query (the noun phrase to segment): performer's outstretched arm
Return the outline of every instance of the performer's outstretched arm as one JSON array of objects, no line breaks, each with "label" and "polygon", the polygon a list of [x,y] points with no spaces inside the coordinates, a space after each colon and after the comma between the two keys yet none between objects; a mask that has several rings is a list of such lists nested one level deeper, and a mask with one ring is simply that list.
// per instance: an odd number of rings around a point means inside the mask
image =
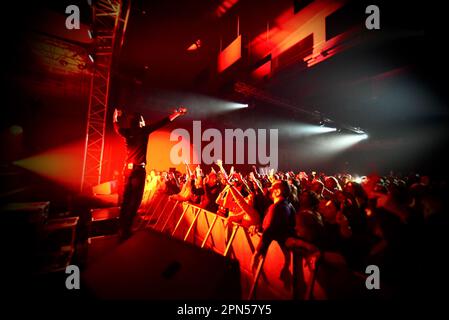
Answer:
[{"label": "performer's outstretched arm", "polygon": [[144,127],[145,132],[146,134],[150,134],[151,132],[155,131],[164,126],[172,121],[173,121],[178,117],[185,114],[187,111],[187,109],[183,107],[176,109],[172,114],[167,117],[166,117],[159,121]]},{"label": "performer's outstretched arm", "polygon": [[171,122],[170,121],[169,116],[166,117],[158,121],[148,125],[145,125],[142,129],[144,130],[145,134],[149,134],[157,130]]}]

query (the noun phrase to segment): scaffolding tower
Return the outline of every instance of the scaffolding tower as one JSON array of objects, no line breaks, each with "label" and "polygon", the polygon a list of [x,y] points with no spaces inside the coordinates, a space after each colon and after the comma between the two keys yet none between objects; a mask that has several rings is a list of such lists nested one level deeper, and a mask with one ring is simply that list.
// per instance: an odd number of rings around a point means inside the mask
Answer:
[{"label": "scaffolding tower", "polygon": [[89,58],[93,64],[93,69],[90,87],[83,166],[82,169],[81,192],[91,192],[93,186],[101,183],[103,165],[103,161],[108,103],[113,58],[117,56],[123,44],[126,29],[130,11],[131,1],[121,0],[98,0],[92,2],[92,26],[90,30],[90,35],[93,39],[93,46]]}]

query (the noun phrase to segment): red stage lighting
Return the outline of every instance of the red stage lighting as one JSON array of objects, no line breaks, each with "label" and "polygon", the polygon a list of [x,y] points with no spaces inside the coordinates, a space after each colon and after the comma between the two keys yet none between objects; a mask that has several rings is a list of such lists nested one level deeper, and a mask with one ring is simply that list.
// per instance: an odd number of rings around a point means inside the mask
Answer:
[{"label": "red stage lighting", "polygon": [[236,62],[241,58],[242,40],[241,35],[239,35],[231,44],[222,51],[220,53],[218,57],[217,69],[220,74],[222,72]]},{"label": "red stage lighting", "polygon": [[83,156],[84,141],[79,141],[49,150],[37,155],[24,159],[13,162],[15,165],[19,166],[46,178],[57,182],[64,186],[79,189]]}]

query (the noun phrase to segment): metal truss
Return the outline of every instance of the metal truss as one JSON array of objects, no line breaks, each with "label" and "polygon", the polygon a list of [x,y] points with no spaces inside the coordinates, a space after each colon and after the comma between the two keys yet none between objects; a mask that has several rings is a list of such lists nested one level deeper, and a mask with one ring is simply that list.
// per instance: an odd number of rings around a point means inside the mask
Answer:
[{"label": "metal truss", "polygon": [[316,110],[314,111],[310,111],[304,108],[295,105],[287,101],[287,100],[276,97],[265,91],[257,88],[249,84],[239,81],[234,84],[234,91],[248,98],[252,98],[272,104],[289,110],[295,113],[301,113],[307,116],[310,120],[325,123],[329,125],[334,126],[341,131],[343,129],[350,131],[357,134],[365,134],[366,132],[359,127],[355,127],[344,123],[335,121],[330,119],[320,112]]},{"label": "metal truss", "polygon": [[118,54],[123,42],[130,10],[130,1],[120,0],[97,0],[92,4],[93,14],[93,22],[91,31],[93,35],[93,50],[89,57],[93,62],[93,68],[90,89],[85,146],[81,185],[81,192],[91,192],[93,186],[101,183],[102,174],[108,102],[113,57]]}]

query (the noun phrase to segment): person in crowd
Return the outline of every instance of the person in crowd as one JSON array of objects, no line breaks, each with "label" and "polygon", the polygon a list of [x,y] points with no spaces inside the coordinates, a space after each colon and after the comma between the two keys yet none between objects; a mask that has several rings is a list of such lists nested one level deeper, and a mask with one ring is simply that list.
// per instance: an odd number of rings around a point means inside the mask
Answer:
[{"label": "person in crowd", "polygon": [[[295,209],[289,201],[290,193],[290,187],[287,181],[283,180],[279,181],[275,181],[271,187],[270,192],[273,203],[268,209],[263,221],[262,228],[262,235],[259,243],[252,258],[251,266],[253,270],[258,266],[261,258],[265,256],[272,241],[277,241],[281,248],[286,251],[285,243],[287,239],[295,234]],[[286,259],[284,265],[281,275],[287,271],[290,262],[288,254],[284,254]]]},{"label": "person in crowd", "polygon": [[347,219],[344,215],[341,210],[340,203],[336,200],[331,199],[329,200],[322,198],[318,206],[318,211],[321,215],[323,217],[325,233],[326,240],[325,241],[325,249],[331,251],[343,251],[345,248],[345,243],[352,235],[352,231],[350,227]]},{"label": "person in crowd", "polygon": [[204,196],[202,198],[200,205],[203,208],[211,212],[217,212],[218,208],[218,203],[217,205],[216,200],[221,191],[222,191],[223,187],[219,180],[216,172],[212,171],[204,178],[203,183]]},{"label": "person in crowd", "polygon": [[[233,169],[229,176],[223,171],[211,171],[207,176],[187,175],[187,179],[178,179],[181,190],[189,190],[188,194],[195,193],[200,207],[216,213],[221,196],[226,189],[232,201],[227,207],[225,217],[234,217],[233,222],[243,226],[254,225],[251,219],[243,219],[243,211],[258,215],[257,220],[264,222],[259,230],[261,237],[251,261],[252,268],[256,267],[273,241],[277,241],[286,258],[281,273],[281,279],[288,279],[290,259],[289,250],[297,252],[308,261],[321,255],[339,257],[342,266],[350,272],[364,273],[367,265],[372,264],[378,265],[382,271],[382,278],[386,283],[389,291],[399,295],[415,292],[409,283],[415,273],[421,274],[430,270],[422,261],[440,258],[444,247],[440,241],[441,235],[448,226],[447,203],[447,184],[432,179],[425,175],[402,176],[395,174],[384,176],[373,174],[357,180],[347,173],[338,173],[333,175],[299,172],[286,172],[262,171],[258,173],[254,168],[247,176]],[[420,283],[423,288],[434,288],[432,284]],[[195,202],[190,196],[178,200]],[[398,290],[391,291],[390,286]]]}]

